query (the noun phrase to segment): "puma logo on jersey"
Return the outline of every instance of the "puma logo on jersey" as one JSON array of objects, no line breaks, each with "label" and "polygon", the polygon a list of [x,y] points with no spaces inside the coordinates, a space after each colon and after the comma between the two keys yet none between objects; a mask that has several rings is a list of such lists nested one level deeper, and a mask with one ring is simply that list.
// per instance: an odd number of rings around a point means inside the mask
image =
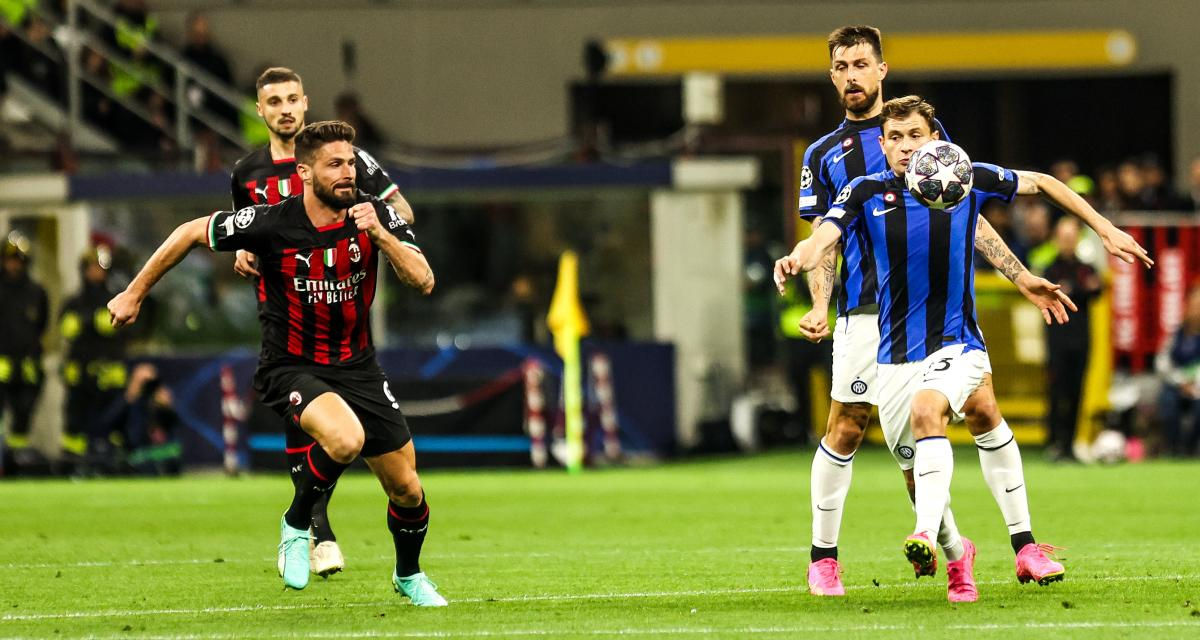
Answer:
[{"label": "puma logo on jersey", "polygon": [[306,255],[299,254],[299,253],[295,254],[296,260],[301,260],[305,263],[306,267],[311,267],[310,262],[312,256],[311,252]]}]

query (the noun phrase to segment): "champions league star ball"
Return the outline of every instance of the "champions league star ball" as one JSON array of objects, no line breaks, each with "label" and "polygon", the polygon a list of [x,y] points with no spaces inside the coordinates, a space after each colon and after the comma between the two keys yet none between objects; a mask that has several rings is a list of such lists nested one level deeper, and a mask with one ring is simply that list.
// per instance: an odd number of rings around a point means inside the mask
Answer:
[{"label": "champions league star ball", "polygon": [[1123,461],[1126,456],[1126,437],[1118,431],[1112,430],[1103,430],[1091,445],[1091,454],[1094,460],[1104,463],[1111,464]]},{"label": "champions league star ball", "polygon": [[971,190],[973,183],[973,168],[967,154],[958,146],[946,141],[934,140],[921,146],[911,157],[905,173],[906,186],[913,196],[927,206],[934,209],[945,209],[953,206],[962,200]]}]

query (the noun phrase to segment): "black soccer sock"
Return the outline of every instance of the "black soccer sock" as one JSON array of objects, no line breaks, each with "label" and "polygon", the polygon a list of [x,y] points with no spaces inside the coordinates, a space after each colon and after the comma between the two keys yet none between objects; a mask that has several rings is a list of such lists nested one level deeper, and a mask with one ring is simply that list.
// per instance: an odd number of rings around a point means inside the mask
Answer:
[{"label": "black soccer sock", "polygon": [[302,473],[300,478],[295,479],[295,492],[291,505],[285,514],[287,524],[295,529],[307,530],[312,522],[313,506],[321,496],[331,491],[341,474],[349,465],[334,461],[319,444],[314,443],[306,448],[305,458],[299,465]]},{"label": "black soccer sock", "polygon": [[810,553],[810,562],[816,562],[827,558],[831,558],[835,560],[838,558],[838,547],[821,548],[823,547],[812,546]]},{"label": "black soccer sock", "polygon": [[1034,544],[1035,540],[1031,531],[1027,531],[1023,532],[1020,532],[1010,535],[1010,540],[1014,553],[1019,552],[1021,548],[1022,548],[1028,544]]},{"label": "black soccer sock", "polygon": [[[308,447],[314,443],[313,439],[298,428],[286,428],[286,451],[290,474],[294,487],[299,487],[305,477],[307,462]],[[316,544],[327,541],[336,542],[336,536],[329,522],[327,508],[333,493],[333,489],[320,495],[312,509],[312,528]]]},{"label": "black soccer sock", "polygon": [[313,506],[311,520],[316,544],[327,541],[336,542],[336,537],[329,522],[328,515],[328,505],[336,487],[331,487],[330,490],[322,494]]},{"label": "black soccer sock", "polygon": [[420,572],[419,559],[422,545],[428,529],[429,517],[429,508],[423,495],[420,505],[413,507],[405,507],[389,502],[387,514],[388,527],[393,537],[396,554],[396,576],[407,577]]}]

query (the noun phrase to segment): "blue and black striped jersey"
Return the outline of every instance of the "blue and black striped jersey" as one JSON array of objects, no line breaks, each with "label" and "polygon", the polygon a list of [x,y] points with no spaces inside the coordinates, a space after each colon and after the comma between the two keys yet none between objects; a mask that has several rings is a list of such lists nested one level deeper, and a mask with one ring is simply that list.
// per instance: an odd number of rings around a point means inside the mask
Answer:
[{"label": "blue and black striped jersey", "polygon": [[[798,207],[799,216],[809,218],[823,216],[830,208],[834,196],[842,193],[853,179],[889,170],[879,139],[882,135],[881,118],[876,117],[860,121],[845,120],[838,128],[810,145],[806,151],[800,177]],[[876,271],[862,233],[843,236],[843,258],[840,273],[841,286],[837,300],[837,314],[844,315],[857,308],[876,303]],[[940,122],[934,120],[941,140],[950,140]]]},{"label": "blue and black striped jersey", "polygon": [[1019,180],[1013,171],[989,164],[974,163],[974,188],[961,203],[945,210],[931,209],[915,199],[906,187],[903,176],[887,171],[855,179],[838,197],[823,220],[838,225],[844,237],[861,232],[878,271],[880,343],[877,360],[881,365],[921,361],[944,346],[963,344],[968,351],[986,349],[975,311],[973,256],[977,219],[984,202],[995,197],[1009,202],[1016,193]]}]

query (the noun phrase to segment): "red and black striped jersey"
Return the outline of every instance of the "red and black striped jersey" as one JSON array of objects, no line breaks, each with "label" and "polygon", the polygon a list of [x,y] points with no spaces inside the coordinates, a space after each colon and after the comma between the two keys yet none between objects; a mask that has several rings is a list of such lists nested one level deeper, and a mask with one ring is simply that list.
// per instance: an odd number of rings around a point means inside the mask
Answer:
[{"label": "red and black striped jersey", "polygon": [[[233,210],[237,211],[249,206],[263,204],[275,204],[291,196],[300,194],[303,189],[303,184],[297,172],[294,157],[276,160],[271,157],[269,147],[263,147],[245,156],[234,165],[231,178]],[[368,153],[356,147],[356,181],[358,188],[385,201],[398,189],[381,165]]]},{"label": "red and black striped jersey", "polygon": [[[260,277],[257,283],[263,339],[261,364],[312,364],[342,366],[359,364],[374,356],[369,323],[369,311],[376,291],[379,251],[366,232],[360,231],[347,215],[342,222],[316,228],[307,216],[302,198],[288,198],[275,205],[253,205],[234,211],[215,211],[208,220],[208,246],[215,251],[247,250],[258,256]],[[383,227],[413,250],[419,251],[412,231],[391,206],[359,190],[357,202],[372,202]]]}]

